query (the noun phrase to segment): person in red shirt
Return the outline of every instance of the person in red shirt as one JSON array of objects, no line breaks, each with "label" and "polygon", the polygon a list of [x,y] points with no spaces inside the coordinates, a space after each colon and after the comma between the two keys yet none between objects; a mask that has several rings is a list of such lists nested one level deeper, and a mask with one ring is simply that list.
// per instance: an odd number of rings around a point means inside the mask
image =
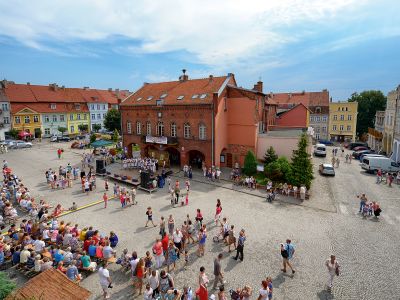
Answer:
[{"label": "person in red shirt", "polygon": [[83,245],[83,250],[87,252],[88,252],[89,247],[92,243],[92,237],[88,238],[90,239],[85,240],[84,244]]},{"label": "person in red shirt", "polygon": [[105,208],[107,208],[108,197],[106,191],[103,195],[104,207]]},{"label": "person in red shirt", "polygon": [[166,254],[168,250],[169,241],[169,237],[168,234],[165,233],[163,237],[161,243],[162,241],[162,246],[164,255],[166,255]]},{"label": "person in red shirt", "polygon": [[207,289],[204,285],[200,285],[200,286],[196,291],[196,296],[199,298],[197,299],[204,300],[208,300],[208,293]]},{"label": "person in red shirt", "polygon": [[61,158],[62,151],[60,147],[57,151],[58,159],[62,159]]}]

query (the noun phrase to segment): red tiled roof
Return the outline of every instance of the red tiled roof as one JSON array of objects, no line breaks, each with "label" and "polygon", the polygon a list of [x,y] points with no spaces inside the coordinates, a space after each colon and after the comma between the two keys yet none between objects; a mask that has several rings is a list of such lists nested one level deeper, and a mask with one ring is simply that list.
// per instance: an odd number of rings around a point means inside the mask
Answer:
[{"label": "red tiled roof", "polygon": [[33,85],[29,85],[28,87],[30,88],[32,92],[35,96],[37,102],[57,102],[66,101],[66,96],[63,89],[59,88],[55,89],[49,86]]},{"label": "red tiled roof", "polygon": [[[155,83],[147,83],[121,103],[121,106],[138,105],[156,105],[156,100],[163,99],[165,104],[192,104],[211,103],[213,98],[213,93],[217,92],[227,78],[227,76],[223,76],[219,77],[198,79],[194,79],[183,81],[175,81]],[[199,97],[204,94],[208,95],[204,99]],[[192,95],[198,95],[198,97],[193,100]],[[182,100],[176,99],[181,96],[184,96]],[[160,97],[166,93],[166,97]],[[146,100],[151,96],[152,100]]]},{"label": "red tiled roof", "polygon": [[18,113],[20,111],[25,108],[28,108],[35,111],[39,113],[62,113],[67,112],[70,110],[67,108],[67,104],[63,103],[56,103],[56,108],[54,109],[51,108],[51,103],[13,103],[11,106],[11,110],[12,114]]},{"label": "red tiled roof", "polygon": [[6,95],[11,103],[16,102],[36,102],[36,98],[32,92],[29,85],[21,84],[8,84],[4,91]]},{"label": "red tiled roof", "polygon": [[307,107],[314,106],[329,106],[329,91],[322,91],[320,92],[305,92],[283,93],[274,93],[269,95],[270,99],[278,104],[278,105],[283,107],[288,104],[299,104],[301,103]]}]

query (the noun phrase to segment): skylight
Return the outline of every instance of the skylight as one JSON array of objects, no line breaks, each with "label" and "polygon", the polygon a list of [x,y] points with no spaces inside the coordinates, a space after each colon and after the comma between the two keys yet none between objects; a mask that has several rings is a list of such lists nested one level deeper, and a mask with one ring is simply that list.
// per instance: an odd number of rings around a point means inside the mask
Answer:
[{"label": "skylight", "polygon": [[207,94],[202,94],[200,97],[200,99],[205,99],[207,96]]},{"label": "skylight", "polygon": [[200,96],[198,94],[194,94],[192,97],[192,99],[196,99]]},{"label": "skylight", "polygon": [[181,95],[177,97],[177,100],[183,100],[184,96],[185,95]]},{"label": "skylight", "polygon": [[149,96],[147,99],[147,101],[149,101],[153,99],[153,96]]},{"label": "skylight", "polygon": [[139,99],[138,97],[136,101],[138,101],[142,100],[142,97],[139,97]]},{"label": "skylight", "polygon": [[165,93],[160,96],[161,99],[166,97],[167,95],[167,93]]}]

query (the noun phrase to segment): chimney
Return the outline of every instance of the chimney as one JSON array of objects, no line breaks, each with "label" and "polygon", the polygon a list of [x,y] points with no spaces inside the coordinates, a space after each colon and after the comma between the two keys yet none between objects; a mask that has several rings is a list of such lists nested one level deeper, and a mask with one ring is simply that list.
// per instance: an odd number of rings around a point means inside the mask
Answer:
[{"label": "chimney", "polygon": [[49,84],[50,89],[54,91],[57,91],[58,87],[56,83],[51,83],[53,84]]},{"label": "chimney", "polygon": [[108,91],[111,92],[112,92],[112,88],[108,88]]},{"label": "chimney", "polygon": [[274,95],[272,91],[270,93],[270,98],[273,99],[274,97]]},{"label": "chimney", "polygon": [[293,93],[288,93],[289,100],[290,98],[291,100],[292,94]]},{"label": "chimney", "polygon": [[119,89],[115,89],[115,93],[117,97],[117,99],[120,95]]},{"label": "chimney", "polygon": [[262,81],[258,81],[254,86],[253,90],[257,91],[262,93],[263,91],[263,83]]},{"label": "chimney", "polygon": [[27,82],[27,85],[30,85],[30,82]]},{"label": "chimney", "polygon": [[332,97],[330,97],[330,102],[332,102]]},{"label": "chimney", "polygon": [[184,69],[182,70],[183,74],[179,77],[179,81],[182,82],[188,81],[189,79],[188,75],[186,75],[186,69]]},{"label": "chimney", "polygon": [[88,90],[90,88],[86,86],[82,88],[85,90]]},{"label": "chimney", "polygon": [[213,80],[213,75],[209,75],[209,82],[210,84]]}]

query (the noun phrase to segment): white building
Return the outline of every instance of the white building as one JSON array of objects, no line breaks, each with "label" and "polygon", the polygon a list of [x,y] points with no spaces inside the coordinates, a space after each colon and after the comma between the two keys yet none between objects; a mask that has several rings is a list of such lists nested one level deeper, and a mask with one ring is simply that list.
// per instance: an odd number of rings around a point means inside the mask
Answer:
[{"label": "white building", "polygon": [[399,162],[400,162],[400,85],[395,89],[396,95],[395,101],[396,105],[394,123],[394,130],[393,149],[393,153],[391,157],[394,161]]},{"label": "white building", "polygon": [[4,141],[5,139],[5,133],[9,131],[11,128],[10,104],[7,98],[2,91],[1,89],[0,92],[0,141]]}]

